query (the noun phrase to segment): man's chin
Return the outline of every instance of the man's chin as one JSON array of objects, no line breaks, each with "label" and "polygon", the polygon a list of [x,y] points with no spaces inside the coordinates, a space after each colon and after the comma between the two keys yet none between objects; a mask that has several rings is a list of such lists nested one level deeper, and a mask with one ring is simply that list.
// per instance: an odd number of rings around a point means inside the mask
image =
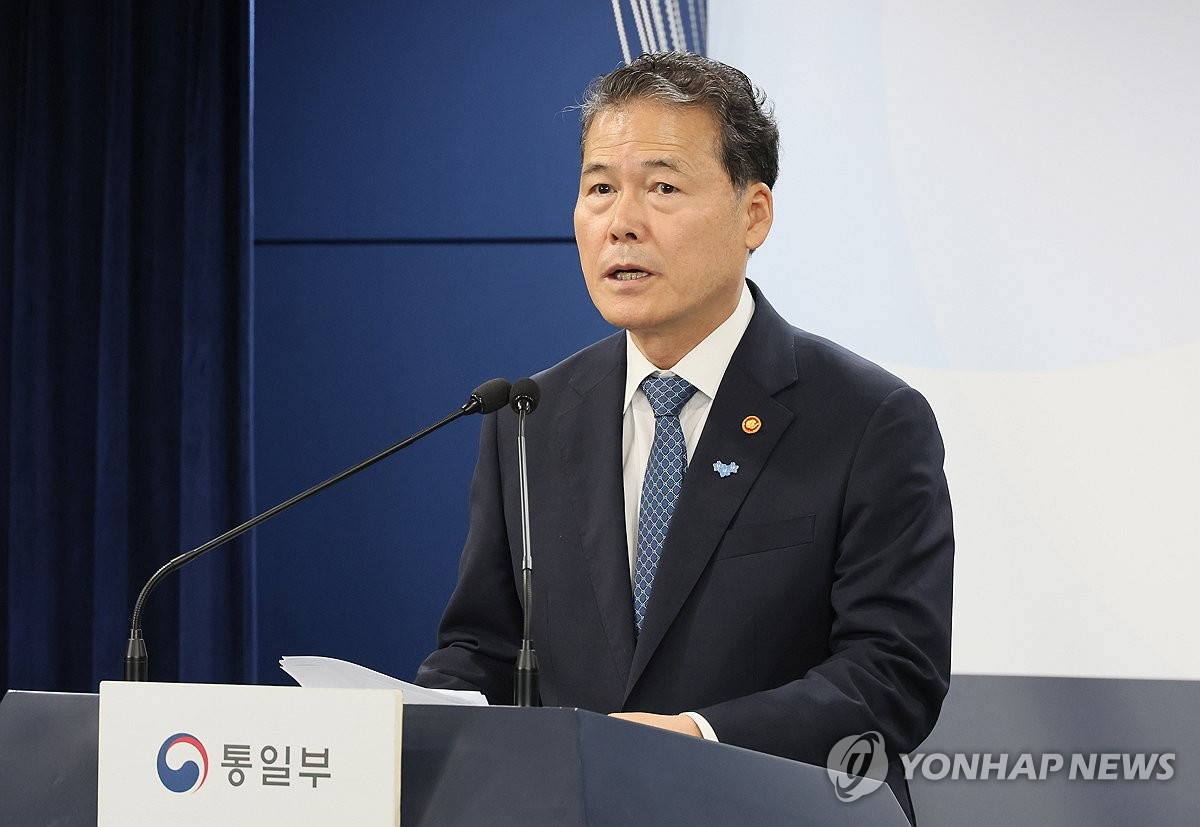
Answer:
[{"label": "man's chin", "polygon": [[615,327],[626,330],[636,337],[643,336],[653,336],[658,326],[656,323],[657,319],[650,314],[636,309],[626,307],[624,308],[601,308],[600,312],[605,321]]},{"label": "man's chin", "polygon": [[615,327],[635,331],[654,327],[655,315],[651,310],[649,301],[640,297],[610,295],[601,284],[600,289],[591,291],[592,302],[606,322]]}]

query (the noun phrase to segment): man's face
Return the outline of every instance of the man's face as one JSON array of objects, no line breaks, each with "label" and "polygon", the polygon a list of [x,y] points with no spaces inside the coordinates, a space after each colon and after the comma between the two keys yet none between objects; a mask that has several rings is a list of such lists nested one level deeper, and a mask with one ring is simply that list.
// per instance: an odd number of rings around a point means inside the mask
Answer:
[{"label": "man's face", "polygon": [[707,109],[673,107],[650,101],[635,101],[602,111],[594,117],[584,145],[580,190],[574,214],[575,234],[587,287],[594,303],[608,323],[630,330],[642,351],[656,363],[654,352],[681,357],[730,316],[737,304],[745,274],[748,251],[763,243],[771,222],[771,193],[764,183],[749,184],[743,194],[736,191],[719,158],[718,123]]}]

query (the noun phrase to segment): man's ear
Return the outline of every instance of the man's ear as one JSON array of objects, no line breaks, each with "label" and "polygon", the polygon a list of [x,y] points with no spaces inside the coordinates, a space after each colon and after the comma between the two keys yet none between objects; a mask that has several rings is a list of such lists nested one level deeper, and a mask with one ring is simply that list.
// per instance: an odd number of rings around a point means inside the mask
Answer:
[{"label": "man's ear", "polygon": [[755,182],[747,186],[743,201],[747,225],[746,234],[746,246],[749,251],[753,251],[763,244],[773,224],[773,192],[764,182]]}]

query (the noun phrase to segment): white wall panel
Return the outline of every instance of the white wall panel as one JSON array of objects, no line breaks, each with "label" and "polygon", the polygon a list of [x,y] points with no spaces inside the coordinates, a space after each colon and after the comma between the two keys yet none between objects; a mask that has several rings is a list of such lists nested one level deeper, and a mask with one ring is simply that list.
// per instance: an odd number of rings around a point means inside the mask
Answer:
[{"label": "white wall panel", "polygon": [[785,147],[775,227],[750,272],[793,323],[831,337],[895,370],[929,396],[945,432],[958,538],[954,667],[959,672],[1097,676],[1200,678],[1193,595],[1200,580],[1200,545],[1193,516],[1200,505],[1200,117],[1200,4],[1014,0],[813,3],[776,0],[710,0],[710,55],[745,69],[776,103]]}]

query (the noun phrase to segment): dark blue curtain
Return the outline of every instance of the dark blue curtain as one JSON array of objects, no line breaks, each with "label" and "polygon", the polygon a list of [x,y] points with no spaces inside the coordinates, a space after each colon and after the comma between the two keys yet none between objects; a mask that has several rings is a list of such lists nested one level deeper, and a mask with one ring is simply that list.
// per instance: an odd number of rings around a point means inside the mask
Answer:
[{"label": "dark blue curtain", "polygon": [[[140,586],[162,562],[247,519],[252,513],[251,351],[252,303],[250,172],[252,6],[243,2],[101,2],[0,0],[0,648],[0,688],[95,691],[98,681],[119,677],[132,604]],[[253,547],[246,543],[213,552],[150,597],[144,622],[152,680],[253,682],[255,633]]]}]

